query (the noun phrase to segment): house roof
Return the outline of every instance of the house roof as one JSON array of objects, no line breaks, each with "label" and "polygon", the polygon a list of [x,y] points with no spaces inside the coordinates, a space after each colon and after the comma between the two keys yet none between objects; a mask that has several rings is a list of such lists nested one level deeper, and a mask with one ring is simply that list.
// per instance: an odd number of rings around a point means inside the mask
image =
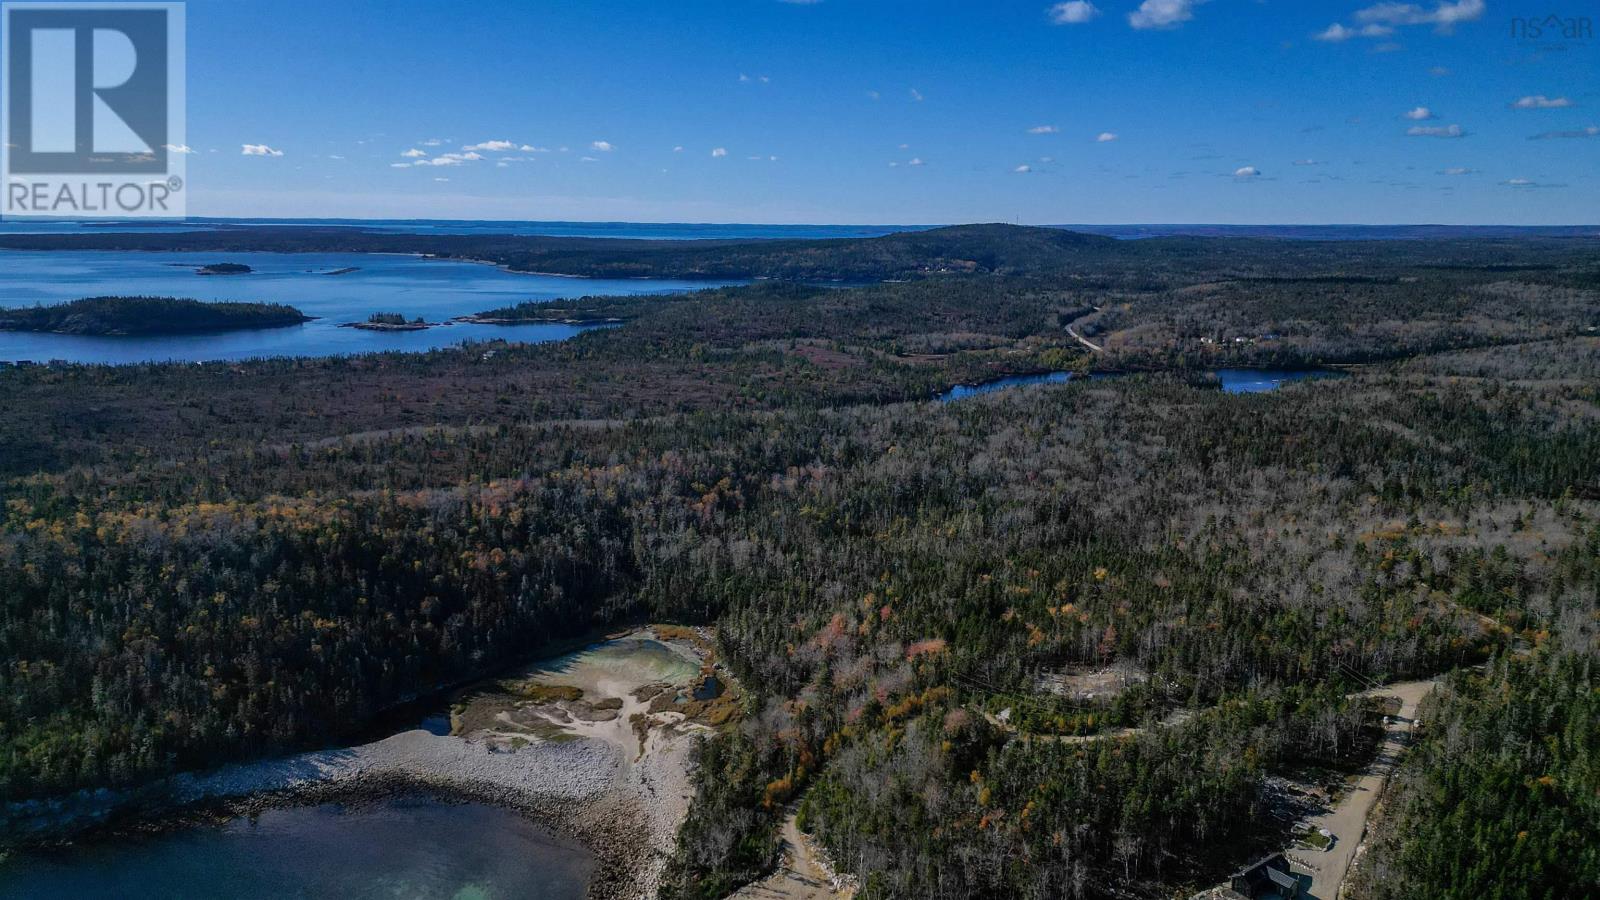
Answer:
[{"label": "house roof", "polygon": [[1254,873],[1259,869],[1266,868],[1270,871],[1276,869],[1284,871],[1288,871],[1288,863],[1282,853],[1274,853],[1259,859],[1255,861],[1236,872],[1234,876],[1248,876]]}]

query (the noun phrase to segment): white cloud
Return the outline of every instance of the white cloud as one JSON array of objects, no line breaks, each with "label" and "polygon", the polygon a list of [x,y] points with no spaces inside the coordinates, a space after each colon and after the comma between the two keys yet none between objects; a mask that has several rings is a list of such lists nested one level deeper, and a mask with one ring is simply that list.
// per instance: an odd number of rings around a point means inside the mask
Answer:
[{"label": "white cloud", "polygon": [[[1354,15],[1359,27],[1352,27],[1336,22],[1312,37],[1316,40],[1333,43],[1343,42],[1355,37],[1380,38],[1394,35],[1399,26],[1433,24],[1439,33],[1450,33],[1458,23],[1480,19],[1486,10],[1485,0],[1459,0],[1455,2],[1440,0],[1431,11],[1413,3],[1383,2],[1361,9]],[[1400,49],[1399,44],[1387,43],[1374,48],[1378,52],[1387,52]],[[1448,70],[1436,66],[1432,73],[1437,76],[1448,74]]]},{"label": "white cloud", "polygon": [[448,182],[450,179],[447,177],[435,177],[433,180],[436,182]]},{"label": "white cloud", "polygon": [[411,148],[401,153],[400,155],[405,158],[409,158],[413,159],[425,157],[428,155],[425,151],[415,148]]},{"label": "white cloud", "polygon": [[182,145],[164,144],[163,146],[168,152],[185,155],[192,154],[196,152],[186,144]]},{"label": "white cloud", "polygon": [[283,151],[275,149],[265,144],[242,144],[242,155],[249,156],[280,157],[284,155]]},{"label": "white cloud", "polygon": [[1543,109],[1566,108],[1574,104],[1566,97],[1549,98],[1544,95],[1532,95],[1522,97],[1511,105],[1516,109]]},{"label": "white cloud", "polygon": [[1086,0],[1069,0],[1069,2],[1061,2],[1051,7],[1049,14],[1052,22],[1059,25],[1087,23],[1100,15],[1100,11],[1093,3]]},{"label": "white cloud", "polygon": [[517,149],[521,152],[528,153],[548,153],[551,151],[547,148],[528,144],[523,144]]},{"label": "white cloud", "polygon": [[[441,145],[445,142],[442,139],[432,138],[421,142],[422,146],[436,147]],[[365,142],[357,142],[361,144]]]},{"label": "white cloud", "polygon": [[713,149],[710,155],[714,158],[720,158],[728,156],[726,148],[719,147]]},{"label": "white cloud", "polygon": [[1591,138],[1600,136],[1600,126],[1589,126],[1579,130],[1550,131],[1531,136],[1529,140],[1562,139],[1572,139]]},{"label": "white cloud", "polygon": [[684,152],[685,148],[680,145],[673,147],[672,152],[677,153]]},{"label": "white cloud", "polygon": [[518,146],[515,142],[503,140],[490,140],[475,144],[467,145],[463,149],[467,151],[477,151],[504,152],[517,149]]},{"label": "white cloud", "polygon": [[907,166],[920,167],[925,165],[925,162],[919,157],[915,157],[908,161]]},{"label": "white cloud", "polygon": [[1059,132],[1059,128],[1054,125],[1039,125],[1027,129],[1027,133],[1034,135],[1054,134]]},{"label": "white cloud", "polygon": [[431,159],[418,159],[413,162],[412,166],[432,166],[436,167],[461,165],[467,162],[482,161],[485,157],[474,151],[469,151],[464,153],[445,153]]},{"label": "white cloud", "polygon": [[915,102],[922,102],[924,99],[924,95],[914,87],[909,90],[909,97]]},{"label": "white cloud", "polygon": [[1236,169],[1233,175],[1235,178],[1244,179],[1254,178],[1260,175],[1260,170],[1253,166],[1246,166]]},{"label": "white cloud", "polygon": [[1394,34],[1395,30],[1392,26],[1375,23],[1370,23],[1358,29],[1348,27],[1338,23],[1330,24],[1324,31],[1313,35],[1313,39],[1326,42],[1342,42],[1358,36],[1371,38],[1384,37]]},{"label": "white cloud", "polygon": [[1486,0],[1458,0],[1458,2],[1439,2],[1431,12],[1416,4],[1395,2],[1384,2],[1362,9],[1355,14],[1359,22],[1393,25],[1418,25],[1433,24],[1441,31],[1448,32],[1457,24],[1481,18],[1486,10]]},{"label": "white cloud", "polygon": [[1477,170],[1465,167],[1452,167],[1440,171],[1440,174],[1451,176],[1459,176],[1473,173]]},{"label": "white cloud", "polygon": [[1466,132],[1457,123],[1447,126],[1413,126],[1406,131],[1407,136],[1418,137],[1459,138],[1465,136]]},{"label": "white cloud", "polygon": [[1193,18],[1193,7],[1204,0],[1143,0],[1137,10],[1128,14],[1129,25],[1136,29],[1154,29],[1175,27]]},{"label": "white cloud", "polygon": [[591,163],[598,162],[597,158],[589,156],[580,156],[580,162],[585,163]]},{"label": "white cloud", "polygon": [[615,148],[610,142],[602,140],[596,140],[591,143],[591,149],[600,152],[612,152]]},{"label": "white cloud", "polygon": [[1417,121],[1430,120],[1436,118],[1435,114],[1426,107],[1419,106],[1403,114],[1405,118],[1410,120]]},{"label": "white cloud", "polygon": [[1023,174],[1032,172],[1032,167],[1026,164],[1016,166],[1013,170],[1013,172]]},{"label": "white cloud", "polygon": [[389,167],[396,168],[410,168],[412,164],[404,163],[391,163]]},{"label": "white cloud", "polygon": [[866,94],[868,98],[875,101],[881,99],[881,95],[879,91],[873,90],[868,90]]},{"label": "white cloud", "polygon": [[1311,158],[1307,158],[1294,161],[1292,165],[1299,166],[1314,166],[1323,164],[1322,162]]},{"label": "white cloud", "polygon": [[1096,136],[1096,142],[1101,143],[1106,143],[1118,140],[1118,135],[1111,132],[1103,132]]}]

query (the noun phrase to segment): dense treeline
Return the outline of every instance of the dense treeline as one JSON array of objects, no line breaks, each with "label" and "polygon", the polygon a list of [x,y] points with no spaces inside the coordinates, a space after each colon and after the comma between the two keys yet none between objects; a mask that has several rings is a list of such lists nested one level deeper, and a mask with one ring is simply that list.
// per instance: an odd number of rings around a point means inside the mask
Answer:
[{"label": "dense treeline", "polygon": [[[1326,302],[1412,324],[1403,334],[1346,334],[1301,282],[1250,281],[1248,303],[1209,299],[1216,316],[1303,318],[1306,361],[1334,351],[1392,356],[1417,347],[1478,347],[1253,396],[1230,396],[1193,374],[1138,374],[935,404],[935,388],[988,373],[1107,364],[1064,330],[1104,322],[1108,356],[1147,346],[1150,366],[1185,355],[1159,334],[1184,303],[1179,287],[1039,274],[965,276],[845,290],[766,284],[657,300],[571,302],[568,311],[631,303],[630,322],[556,346],[185,367],[37,367],[0,372],[0,466],[0,794],[9,799],[142,780],[181,768],[336,739],[408,697],[530,655],[551,638],[634,617],[716,624],[720,652],[751,698],[745,720],[699,749],[698,794],[664,887],[668,897],[718,898],[772,864],[777,823],[789,803],[874,897],[1095,896],[1200,885],[1281,838],[1289,817],[1271,785],[1302,770],[1345,772],[1371,754],[1373,709],[1349,695],[1373,682],[1471,667],[1526,645],[1586,658],[1594,654],[1600,554],[1599,338],[1579,336],[1584,296],[1528,279],[1534,300],[1518,305],[1455,270],[1408,300],[1406,282],[1317,280]],[[1227,264],[1255,277],[1291,258],[1313,273],[1333,264],[1325,249],[1271,246]],[[1138,675],[1129,691],[1091,698],[1060,696],[1047,686],[1109,666]],[[1193,363],[1247,359],[1264,341],[1202,352]],[[1453,337],[1464,318],[1484,325],[1471,341]]]},{"label": "dense treeline", "polygon": [[111,232],[89,235],[9,235],[0,240],[0,247],[15,249],[84,249],[127,250],[420,253],[438,256],[492,261],[513,269],[597,277],[778,278],[793,280],[867,281],[946,273],[1034,271],[1116,256],[1121,245],[1115,239],[1054,229],[991,225],[970,225],[890,234],[881,237],[816,240],[683,241],[488,235],[418,235],[300,227],[231,229],[155,235]]},{"label": "dense treeline", "polygon": [[25,501],[11,503],[0,553],[0,596],[4,603],[0,653],[8,662],[0,711],[0,783],[11,797],[58,792],[85,785],[124,783],[254,750],[282,749],[337,736],[400,700],[516,657],[550,639],[577,634],[618,614],[607,603],[626,578],[626,533],[595,483],[529,482],[437,493],[371,494],[325,503],[286,499],[247,505],[205,504],[39,518]]},{"label": "dense treeline", "polygon": [[1595,654],[1551,653],[1528,659],[1502,658],[1485,672],[1461,673],[1452,678],[1421,713],[1421,741],[1406,762],[1388,799],[1386,819],[1357,879],[1357,896],[1365,898],[1405,898],[1424,895],[1454,900],[1496,900],[1593,896],[1600,880],[1600,718],[1600,685],[1596,685]]}]

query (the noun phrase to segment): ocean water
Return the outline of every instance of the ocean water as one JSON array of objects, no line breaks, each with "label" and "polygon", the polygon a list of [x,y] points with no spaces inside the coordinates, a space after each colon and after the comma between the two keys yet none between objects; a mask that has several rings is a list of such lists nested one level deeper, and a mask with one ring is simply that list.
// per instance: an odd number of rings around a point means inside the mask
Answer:
[{"label": "ocean water", "polygon": [[724,239],[729,240],[771,239],[816,239],[872,237],[935,226],[901,225],[791,225],[529,221],[313,219],[243,219],[193,218],[180,222],[96,222],[17,220],[0,221],[0,234],[89,234],[100,232],[177,233],[249,226],[344,228],[390,233],[423,234],[508,234],[542,236],[664,240]]},{"label": "ocean water", "polygon": [[[361,321],[376,312],[395,312],[436,322],[521,302],[585,296],[676,293],[729,283],[662,279],[586,279],[514,273],[486,264],[385,254],[188,253],[100,251],[0,251],[0,309],[44,305],[101,295],[132,295],[288,303],[317,320],[296,326],[201,335],[142,337],[83,336],[0,331],[0,361],[123,363],[172,360],[196,362],[275,356],[328,356],[391,350],[419,351],[457,345],[470,340],[503,339],[529,343],[564,340],[585,329],[581,326],[538,324],[510,326],[456,324],[415,332],[376,332],[337,326]],[[252,266],[253,273],[234,276],[200,276],[194,272],[199,265],[232,261]]]},{"label": "ocean water", "polygon": [[356,806],[337,804],[270,810],[254,818],[237,818],[222,825],[185,828],[159,834],[84,843],[63,849],[14,855],[0,864],[0,900],[43,898],[118,898],[122,900],[285,900],[335,897],[350,900],[421,900],[581,900],[594,870],[593,854],[579,844],[546,831],[514,812],[496,807],[415,796]]},{"label": "ocean water", "polygon": [[[665,240],[723,239],[814,239],[868,237],[940,227],[936,225],[872,225],[693,223],[668,223],[397,219],[250,219],[197,217],[178,222],[99,222],[16,220],[0,221],[0,234],[45,233],[66,234],[102,231],[169,233],[251,226],[347,228],[394,233],[429,234],[501,234]],[[1129,224],[1051,224],[1042,226],[1128,239],[1176,236],[1242,237],[1332,241],[1552,237],[1600,237],[1600,225],[1554,226],[1347,225]]]}]

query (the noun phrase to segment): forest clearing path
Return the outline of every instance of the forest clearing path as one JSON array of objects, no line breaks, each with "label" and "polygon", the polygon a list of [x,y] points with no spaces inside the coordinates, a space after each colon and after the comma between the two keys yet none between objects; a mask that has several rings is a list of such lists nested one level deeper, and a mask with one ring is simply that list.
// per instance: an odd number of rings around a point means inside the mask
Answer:
[{"label": "forest clearing path", "polygon": [[832,900],[854,897],[854,888],[835,888],[836,881],[827,862],[821,857],[812,840],[799,829],[796,813],[792,808],[784,818],[780,834],[783,845],[782,860],[778,869],[771,875],[742,889],[731,896],[728,900]]}]

